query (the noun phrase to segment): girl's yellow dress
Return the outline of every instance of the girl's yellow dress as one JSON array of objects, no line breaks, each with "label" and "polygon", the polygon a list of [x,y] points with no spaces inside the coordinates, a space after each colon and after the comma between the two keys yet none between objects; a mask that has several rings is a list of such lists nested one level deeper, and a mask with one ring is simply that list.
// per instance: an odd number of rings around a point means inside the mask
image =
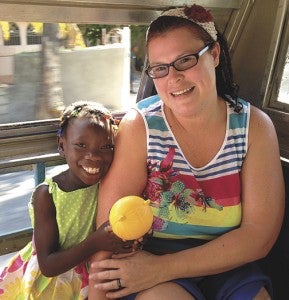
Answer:
[{"label": "girl's yellow dress", "polygon": [[[0,299],[7,300],[30,300],[34,299],[49,300],[74,300],[87,299],[88,295],[88,261],[84,261],[72,269],[58,276],[49,278],[42,275],[38,264],[36,251],[33,240],[29,243],[12,258],[7,266],[0,270]],[[59,189],[58,185],[49,178],[43,184],[48,184],[56,209],[56,215],[59,231],[59,243],[62,249],[67,249],[79,243],[83,240],[94,230],[98,184],[85,188],[69,192],[65,192]],[[29,210],[32,226],[34,222],[32,199],[29,203]]]}]

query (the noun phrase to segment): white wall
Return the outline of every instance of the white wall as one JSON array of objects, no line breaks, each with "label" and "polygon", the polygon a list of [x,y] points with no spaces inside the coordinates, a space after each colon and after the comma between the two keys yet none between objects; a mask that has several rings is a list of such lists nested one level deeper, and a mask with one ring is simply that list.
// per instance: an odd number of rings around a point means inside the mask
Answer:
[{"label": "white wall", "polygon": [[[101,46],[82,48],[76,48],[68,50],[64,49],[60,50],[61,74],[64,102],[65,105],[80,99],[97,101],[103,103],[109,108],[115,110],[123,109],[127,104],[130,98],[129,88],[130,84],[130,30],[127,26],[120,30],[121,38],[121,43],[109,44]],[[21,46],[8,46],[0,45],[0,84],[10,84],[11,88],[6,89],[0,101],[0,107],[2,102],[7,106],[8,102],[14,111],[20,103],[25,103],[29,102],[29,109],[26,120],[25,113],[22,109],[19,121],[31,120],[34,111],[33,107],[38,100],[39,94],[35,91],[39,90],[40,80],[40,75],[39,54],[41,50],[41,45],[23,45],[23,37]],[[18,23],[21,33],[26,29],[25,23]],[[31,80],[29,77],[38,79]],[[10,118],[7,114],[6,119]]]},{"label": "white wall", "polygon": [[127,57],[127,50],[122,44],[113,44],[112,45],[92,47],[70,51],[65,51],[61,52],[61,68],[64,103],[66,105],[74,101],[83,99],[88,100],[92,100],[100,102],[113,109],[121,109],[122,103],[129,95],[129,74],[130,70],[126,63]]}]

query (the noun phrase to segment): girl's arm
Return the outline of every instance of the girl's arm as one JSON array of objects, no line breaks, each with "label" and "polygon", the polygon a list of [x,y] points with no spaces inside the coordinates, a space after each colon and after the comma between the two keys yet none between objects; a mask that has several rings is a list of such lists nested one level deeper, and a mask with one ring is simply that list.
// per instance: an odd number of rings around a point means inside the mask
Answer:
[{"label": "girl's arm", "polygon": [[80,243],[68,249],[64,250],[60,249],[58,228],[56,220],[56,212],[52,197],[49,193],[47,185],[41,185],[36,188],[33,196],[34,216],[34,240],[40,269],[43,274],[48,277],[53,277],[65,272],[72,268],[83,261],[89,259],[91,255],[100,250],[111,249],[121,252],[126,252],[131,251],[122,249],[124,243],[112,233],[105,230],[106,223],[104,224],[95,232],[91,234],[84,240]]}]

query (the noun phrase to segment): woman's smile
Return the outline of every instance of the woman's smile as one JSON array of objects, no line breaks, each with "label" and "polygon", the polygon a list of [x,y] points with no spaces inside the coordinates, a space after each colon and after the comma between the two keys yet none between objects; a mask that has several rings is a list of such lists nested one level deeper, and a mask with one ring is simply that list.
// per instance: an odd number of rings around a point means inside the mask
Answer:
[{"label": "woman's smile", "polygon": [[175,97],[181,96],[185,94],[189,94],[188,93],[193,91],[195,87],[193,85],[193,87],[182,90],[177,91],[175,92],[171,92],[170,94]]}]

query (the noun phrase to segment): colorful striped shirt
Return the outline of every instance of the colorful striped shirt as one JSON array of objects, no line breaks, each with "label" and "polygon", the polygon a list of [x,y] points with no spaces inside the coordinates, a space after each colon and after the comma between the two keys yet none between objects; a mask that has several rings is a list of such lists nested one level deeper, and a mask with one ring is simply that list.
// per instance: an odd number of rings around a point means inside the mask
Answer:
[{"label": "colorful striped shirt", "polygon": [[237,228],[240,224],[242,215],[241,201],[240,172],[246,155],[248,144],[248,133],[250,114],[250,104],[240,99],[244,109],[239,113],[234,112],[233,108],[227,103],[227,121],[226,134],[221,148],[212,160],[202,168],[195,168],[188,163],[169,126],[163,110],[163,104],[158,95],[154,95],[137,103],[137,109],[144,119],[147,135],[147,157],[148,181],[143,196],[151,200],[154,213],[154,236],[166,238],[193,238],[209,240]]}]

